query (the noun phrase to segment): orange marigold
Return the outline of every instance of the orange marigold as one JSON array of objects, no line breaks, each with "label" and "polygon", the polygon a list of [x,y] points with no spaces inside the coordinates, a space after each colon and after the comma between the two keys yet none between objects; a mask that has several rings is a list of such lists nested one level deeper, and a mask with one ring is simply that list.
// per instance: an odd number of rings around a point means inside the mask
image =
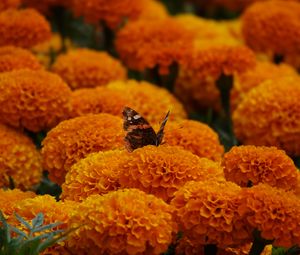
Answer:
[{"label": "orange marigold", "polygon": [[2,0],[0,3],[0,12],[4,11],[4,10],[12,8],[16,8],[20,5],[21,1],[22,0]]},{"label": "orange marigold", "polygon": [[116,28],[122,24],[126,18],[133,19],[138,18],[143,8],[146,1],[142,0],[137,1],[135,0],[116,0],[112,1],[102,0],[91,0],[87,1],[77,0],[73,0],[72,4],[74,13],[78,16],[84,16],[85,20],[89,22],[96,23],[96,24],[102,21],[106,23],[106,25],[112,29]]},{"label": "orange marigold", "polygon": [[65,176],[67,172],[73,164],[83,158],[88,154],[93,152],[110,150],[117,148],[123,148],[124,144],[123,138],[124,136],[124,132],[122,128],[122,119],[118,117],[107,114],[99,114],[95,115],[87,115],[64,121],[60,123],[48,133],[42,143],[43,147],[42,150],[43,164],[45,169],[49,171],[49,175],[52,180],[60,184],[64,183]]},{"label": "orange marigold", "polygon": [[227,180],[234,182],[243,187],[247,187],[248,183],[255,185],[259,183],[265,183],[275,187],[284,189],[285,190],[295,190],[298,184],[298,171],[292,159],[287,156],[284,150],[279,150],[275,147],[266,147],[262,146],[260,147],[247,145],[249,146],[234,146],[229,152],[225,153],[222,163],[224,167],[224,173]]},{"label": "orange marigold", "polygon": [[111,191],[116,190],[120,187],[119,180],[120,173],[121,169],[120,162],[122,162],[122,157],[125,157],[126,151],[116,150],[111,151],[100,152],[88,154],[86,158],[80,160],[72,166],[66,175],[64,184],[62,186],[62,193],[61,195],[62,199],[67,199],[75,201],[81,201],[85,199],[89,196],[95,194],[105,194]]},{"label": "orange marigold", "polygon": [[214,131],[207,125],[197,121],[189,120],[182,120],[175,122],[170,122],[166,125],[164,139],[168,145],[179,146],[184,149],[190,151],[200,157],[208,158],[212,160],[217,161],[221,160],[222,155],[224,152],[224,147],[220,143],[219,139],[218,134]]},{"label": "orange marigold", "polygon": [[[255,3],[246,10],[242,18],[243,24],[242,31],[247,44],[256,51],[266,53],[274,58],[279,55],[285,59],[290,57],[294,58],[294,55],[299,56],[300,52],[300,41],[299,37],[300,25],[300,4],[296,1],[288,1],[279,0],[275,1],[268,1]],[[298,68],[300,65],[300,61],[298,56],[297,59]]]},{"label": "orange marigold", "polygon": [[244,144],[275,146],[286,151],[290,155],[300,155],[300,94],[299,79],[291,77],[267,81],[257,87],[252,89],[238,106],[236,110],[233,113],[233,119],[234,131],[238,139]]},{"label": "orange marigold", "polygon": [[30,69],[35,70],[42,69],[42,68],[38,60],[31,52],[24,49],[12,46],[3,46],[5,47],[0,47],[0,73],[14,70],[23,69]]},{"label": "orange marigold", "polygon": [[159,1],[155,0],[145,0],[144,3],[141,13],[139,15],[138,19],[144,19],[151,20],[164,19],[169,17],[170,16],[167,9],[165,5]]},{"label": "orange marigold", "polygon": [[32,188],[32,186],[38,184],[42,176],[42,166],[41,157],[34,144],[29,138],[22,133],[17,131],[13,129],[0,124],[0,187],[9,187],[10,180],[10,176],[13,180],[15,187],[26,190]]},{"label": "orange marigold", "polygon": [[171,113],[169,119],[171,120],[175,120],[187,118],[187,115],[182,104],[170,92],[163,88],[158,87],[154,85],[144,81],[138,82],[133,80],[125,81],[118,81],[110,83],[107,87],[120,93],[122,93],[128,102],[127,106],[136,110],[151,123],[156,124],[163,120],[162,119],[163,116],[169,109]]},{"label": "orange marigold", "polygon": [[164,145],[158,147],[149,145],[135,150],[131,153],[127,153],[126,159],[122,160],[122,164],[118,167],[121,169],[119,181],[121,187],[136,188],[155,195],[167,201],[173,198],[175,192],[188,181],[193,180],[215,179],[220,180],[224,180],[223,170],[219,164],[206,158],[200,158],[190,152],[177,147]]},{"label": "orange marigold", "polygon": [[90,255],[107,254],[127,254],[131,255],[140,254],[147,254],[151,255],[160,254],[164,252],[168,249],[168,245],[172,242],[172,236],[176,233],[177,227],[172,218],[172,208],[162,200],[152,195],[149,195],[137,189],[126,189],[111,192],[102,196],[98,195],[91,196],[81,203],[76,213],[71,219],[72,227],[81,226],[75,233],[71,233],[68,243],[70,246],[78,251],[85,250],[88,246]]},{"label": "orange marigold", "polygon": [[53,127],[62,120],[67,117],[69,105],[69,98],[71,94],[71,91],[67,85],[62,80],[59,76],[45,71],[21,70],[15,70],[17,71],[8,72],[0,74],[0,114],[1,122],[16,127],[25,128],[31,131],[36,132]]},{"label": "orange marigold", "polygon": [[272,187],[266,184],[260,184],[243,190],[241,196],[241,202],[238,210],[240,214],[244,214],[249,224],[256,229],[260,231],[262,238],[269,240],[274,240],[273,245],[277,246],[288,247],[300,244],[300,211],[299,198],[292,193]]},{"label": "orange marigold", "polygon": [[298,75],[295,69],[285,64],[276,65],[270,62],[263,61],[265,62],[257,62],[256,66],[252,69],[247,70],[247,71],[242,73],[236,74],[234,78],[234,82],[230,97],[231,109],[233,112],[237,106],[251,89],[258,86],[258,85],[267,80],[276,80],[282,77],[287,76],[298,76]]},{"label": "orange marigold", "polygon": [[237,212],[238,207],[239,209],[241,188],[236,184],[229,182],[220,182],[209,180],[203,181],[192,181],[188,182],[176,192],[171,204],[175,209],[176,219],[184,236],[186,236],[194,246],[209,244],[216,244],[218,247],[225,248],[231,245],[238,245],[250,240],[252,227],[251,229],[244,221],[243,217]]},{"label": "orange marigold", "polygon": [[0,42],[0,46],[10,45],[19,46],[25,48],[29,48],[50,38],[51,32],[49,24],[43,16],[33,9],[15,10],[17,9],[9,9],[0,13],[0,35],[1,33]]},{"label": "orange marigold", "polygon": [[113,58],[105,52],[98,52],[93,50],[87,49],[74,49],[65,54],[60,55],[52,67],[53,71],[58,74],[67,82],[69,86],[73,89],[88,87],[93,87],[105,85],[110,82],[116,80],[125,80],[127,77],[126,70],[119,61]]},{"label": "orange marigold", "polygon": [[50,14],[51,10],[51,8],[60,7],[70,7],[73,0],[33,0],[22,0],[23,4],[27,7],[30,7],[36,9],[40,12],[44,14]]},{"label": "orange marigold", "polygon": [[121,58],[129,68],[140,71],[144,71],[147,69],[152,69],[158,66],[160,74],[169,74],[169,67],[174,63],[180,63],[186,60],[186,56],[193,46],[193,36],[191,32],[187,30],[175,20],[168,18],[169,19],[155,20],[142,20],[134,22],[130,22],[118,32],[116,40],[116,48]]},{"label": "orange marigold", "polygon": [[227,46],[213,46],[197,50],[190,56],[189,60],[180,66],[180,71],[175,86],[175,94],[191,109],[198,108],[213,107],[217,110],[220,106],[220,94],[216,84],[216,82],[222,74],[227,75],[235,75],[233,74],[244,72],[249,69],[254,67],[256,62],[254,53],[251,50],[244,46]]}]

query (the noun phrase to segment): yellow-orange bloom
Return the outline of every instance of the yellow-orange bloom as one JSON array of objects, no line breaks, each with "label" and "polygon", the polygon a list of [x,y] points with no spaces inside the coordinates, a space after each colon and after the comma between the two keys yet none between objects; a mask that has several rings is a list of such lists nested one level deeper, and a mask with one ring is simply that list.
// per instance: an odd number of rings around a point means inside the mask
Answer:
[{"label": "yellow-orange bloom", "polygon": [[[256,51],[260,52],[264,52],[274,58],[277,56],[283,56],[284,59],[289,58],[295,59],[295,55],[299,56],[300,50],[300,41],[299,37],[300,23],[300,4],[296,1],[267,1],[255,3],[246,10],[242,18],[243,24],[242,31],[247,44]],[[299,57],[296,58],[297,63],[293,63],[298,67],[300,66],[300,62]]]},{"label": "yellow-orange bloom", "polygon": [[243,190],[241,196],[241,201],[239,209],[238,208],[239,213],[244,214],[249,224],[256,229],[260,231],[262,238],[269,240],[274,240],[273,245],[285,247],[287,248],[296,245],[300,245],[300,224],[299,226],[300,218],[300,211],[299,198],[292,193],[272,187],[266,184],[260,184]]},{"label": "yellow-orange bloom", "polygon": [[34,144],[29,138],[22,133],[17,131],[13,129],[0,124],[0,188],[5,187],[9,187],[9,178],[10,176],[13,180],[15,187],[26,190],[39,183],[42,176],[42,166],[41,157]]},{"label": "yellow-orange bloom", "polygon": [[222,163],[226,179],[230,181],[234,182],[243,187],[247,187],[248,183],[255,185],[259,183],[265,183],[272,186],[286,190],[295,190],[298,184],[298,171],[291,158],[288,157],[285,152],[274,147],[267,147],[263,146],[259,147],[247,145],[249,146],[234,146],[229,152],[225,153]]},{"label": "yellow-orange bloom", "polygon": [[26,199],[35,197],[36,196],[35,193],[31,192],[24,192],[18,189],[8,190],[6,190],[0,189],[0,199],[1,209],[0,209],[6,218],[8,218],[12,216],[15,210],[15,208],[18,202],[19,202]]},{"label": "yellow-orange bloom", "polygon": [[5,10],[8,9],[12,8],[16,8],[20,5],[21,1],[22,0],[2,0],[0,3],[0,12]]},{"label": "yellow-orange bloom", "polygon": [[49,24],[43,16],[33,9],[15,10],[17,9],[9,9],[0,13],[0,35],[1,33],[0,42],[0,46],[9,45],[19,46],[25,48],[29,48],[50,38],[51,32]]},{"label": "yellow-orange bloom", "polygon": [[3,46],[5,47],[0,47],[0,73],[14,70],[23,69],[30,69],[35,70],[42,69],[41,65],[40,65],[38,60],[31,52],[24,49],[12,46]]},{"label": "yellow-orange bloom", "polygon": [[169,145],[175,146],[179,146],[184,149],[190,151],[194,154],[200,157],[204,157],[216,161],[220,160],[224,151],[224,147],[220,143],[219,139],[218,134],[207,125],[197,121],[189,120],[182,120],[175,122],[169,122],[166,126],[165,130],[164,141]]},{"label": "yellow-orange bloom", "polygon": [[217,110],[220,106],[220,93],[217,87],[216,82],[222,74],[227,75],[235,75],[233,74],[244,72],[249,69],[254,67],[256,62],[254,53],[251,50],[244,46],[212,46],[205,48],[196,50],[190,57],[189,60],[180,66],[180,71],[175,86],[175,94],[191,109],[198,108],[213,107]]},{"label": "yellow-orange bloom", "polygon": [[102,196],[98,195],[91,196],[79,205],[78,210],[71,219],[72,227],[81,226],[75,233],[71,233],[68,243],[74,250],[81,251],[88,249],[89,254],[93,255],[104,254],[127,254],[131,255],[144,254],[154,255],[163,253],[168,249],[168,245],[172,242],[172,236],[176,233],[177,227],[172,218],[172,208],[162,200],[152,195],[149,195],[137,189],[125,189],[111,192]]},{"label": "yellow-orange bloom", "polygon": [[282,77],[287,76],[298,76],[296,70],[290,66],[286,65],[287,64],[276,65],[270,62],[257,62],[256,66],[252,69],[250,69],[245,72],[237,74],[234,78],[234,82],[230,97],[231,109],[233,111],[251,89],[258,86],[261,83],[267,80],[276,80]]},{"label": "yellow-orange bloom", "polygon": [[43,164],[45,169],[49,171],[49,175],[52,180],[60,184],[64,183],[65,176],[67,172],[74,163],[85,157],[89,153],[109,150],[117,148],[123,148],[124,144],[124,132],[122,128],[122,119],[118,117],[108,114],[99,114],[95,115],[87,115],[64,121],[60,123],[47,134],[46,138],[42,142],[43,146],[42,150]]},{"label": "yellow-orange bloom", "polygon": [[70,170],[66,173],[65,181],[62,186],[62,193],[61,195],[62,199],[66,199],[76,201],[81,201],[85,199],[89,196],[95,194],[105,194],[111,191],[117,190],[120,186],[119,182],[120,172],[123,166],[119,166],[122,161],[122,157],[126,157],[126,151],[116,150],[100,152],[88,154],[86,158],[80,160],[72,166]]},{"label": "yellow-orange bloom", "polygon": [[164,19],[169,17],[170,16],[166,7],[164,4],[157,0],[148,0],[144,1],[144,4],[140,14],[139,13],[138,19],[155,20],[160,19]]},{"label": "yellow-orange bloom", "polygon": [[73,0],[72,5],[74,13],[78,16],[83,16],[87,22],[98,23],[101,21],[105,22],[107,26],[112,29],[116,28],[122,24],[126,18],[133,19],[138,18],[143,8],[146,1],[142,0],[137,1],[135,0],[115,0],[111,1],[103,0],[91,0],[87,1],[77,0]]},{"label": "yellow-orange bloom", "polygon": [[252,227],[251,229],[246,223],[245,225],[243,217],[239,214],[237,210],[240,204],[240,196],[241,188],[236,184],[229,182],[218,182],[210,180],[206,181],[192,181],[188,182],[176,192],[174,198],[171,202],[171,205],[175,207],[176,218],[180,228],[186,238],[187,237],[194,246],[209,244],[216,244],[218,247],[225,248],[231,245],[238,245],[250,240]]},{"label": "yellow-orange bloom", "polygon": [[263,83],[249,92],[233,113],[233,117],[234,131],[237,137],[243,144],[273,146],[283,149],[290,155],[300,155],[300,95],[299,78],[288,77],[280,79],[267,81]]},{"label": "yellow-orange bloom", "polygon": [[120,175],[119,182],[121,187],[132,188],[137,188],[146,192],[154,195],[168,201],[173,197],[175,192],[188,181],[193,180],[197,181],[200,180],[211,179],[224,180],[223,171],[219,164],[206,158],[200,158],[190,152],[174,146],[160,145],[162,146],[147,146],[137,149],[131,153],[127,153],[126,157],[119,166],[120,170]]},{"label": "yellow-orange bloom", "polygon": [[68,84],[72,89],[91,87],[95,87],[105,85],[110,82],[116,80],[125,80],[127,77],[126,70],[119,61],[115,59],[110,56],[105,52],[98,52],[93,50],[87,49],[74,49],[65,54],[60,55],[52,67],[53,71],[61,76]]},{"label": "yellow-orange bloom", "polygon": [[53,127],[62,120],[67,117],[69,107],[68,103],[71,91],[67,85],[62,80],[59,76],[45,71],[21,70],[11,71],[13,72],[0,73],[0,114],[1,122],[15,127],[28,129],[29,130],[35,132]]},{"label": "yellow-orange bloom", "polygon": [[174,63],[180,63],[186,60],[186,56],[193,46],[193,36],[191,32],[186,29],[176,21],[170,18],[166,19],[158,20],[141,20],[134,22],[130,22],[118,32],[116,40],[116,49],[120,56],[120,57],[129,68],[140,71],[144,71],[147,69],[152,69],[158,66],[160,74],[169,74],[169,67]]},{"label": "yellow-orange bloom", "polygon": [[169,109],[171,113],[169,119],[171,120],[175,120],[187,118],[187,115],[182,104],[170,92],[163,88],[158,87],[154,85],[144,81],[138,82],[133,80],[125,81],[118,81],[110,83],[107,87],[120,93],[122,93],[128,102],[128,106],[136,110],[152,124],[158,124],[162,119],[165,114]]}]

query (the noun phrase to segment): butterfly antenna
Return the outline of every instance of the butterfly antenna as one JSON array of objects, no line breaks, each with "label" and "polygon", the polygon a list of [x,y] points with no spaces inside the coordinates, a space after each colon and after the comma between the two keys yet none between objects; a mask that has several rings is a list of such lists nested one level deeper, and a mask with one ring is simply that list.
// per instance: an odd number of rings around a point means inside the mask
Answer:
[{"label": "butterfly antenna", "polygon": [[156,143],[157,146],[160,145],[163,139],[164,133],[164,128],[168,119],[170,112],[170,110],[169,110],[166,115],[164,119],[161,124],[160,128],[157,134],[157,138]]}]

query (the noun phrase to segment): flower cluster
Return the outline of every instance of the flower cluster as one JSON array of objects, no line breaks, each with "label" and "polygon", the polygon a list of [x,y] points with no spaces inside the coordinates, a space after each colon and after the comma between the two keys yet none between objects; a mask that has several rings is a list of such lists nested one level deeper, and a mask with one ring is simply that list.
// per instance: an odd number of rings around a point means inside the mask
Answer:
[{"label": "flower cluster", "polygon": [[219,138],[216,132],[212,130],[209,126],[200,122],[191,120],[180,120],[182,121],[172,122],[168,123],[165,129],[165,133],[164,138],[166,144],[174,146],[179,146],[184,149],[190,151],[194,154],[200,157],[204,157],[216,161],[220,160],[224,151],[223,147],[220,143]]},{"label": "flower cluster", "polygon": [[216,244],[218,247],[225,248],[231,245],[239,245],[251,240],[251,230],[245,222],[243,217],[237,211],[240,204],[240,196],[241,188],[236,184],[229,182],[218,182],[210,180],[203,181],[192,181],[188,182],[176,192],[174,198],[171,203],[175,208],[175,214],[178,221],[180,230],[183,231],[183,235],[189,239],[193,246],[209,244]]},{"label": "flower cluster", "polygon": [[42,0],[44,1],[36,0],[22,0],[23,4],[27,7],[33,8],[44,14],[50,14],[51,8],[54,8],[59,6],[70,7],[73,0]]},{"label": "flower cluster", "polygon": [[257,87],[252,89],[238,106],[236,110],[233,113],[233,118],[234,130],[237,137],[243,144],[274,146],[285,150],[290,155],[300,155],[300,148],[299,144],[300,140],[300,95],[299,78],[291,77],[285,77],[275,80],[270,80],[263,83]]},{"label": "flower cluster", "polygon": [[228,152],[224,156],[222,163],[224,167],[224,173],[227,180],[234,182],[243,187],[247,187],[248,184],[255,185],[259,183],[265,183],[275,187],[284,189],[285,190],[294,190],[298,184],[298,171],[291,158],[288,157],[285,152],[274,147],[265,147],[263,146],[259,147],[247,145],[249,146],[242,146],[234,147]]},{"label": "flower cluster", "polygon": [[0,12],[5,10],[8,9],[12,8],[16,8],[20,5],[21,1],[22,0],[2,0],[0,3]]},{"label": "flower cluster", "polygon": [[172,242],[172,237],[176,232],[176,225],[172,218],[172,208],[162,200],[153,196],[136,189],[126,189],[111,192],[102,196],[98,195],[91,196],[80,204],[77,211],[70,220],[72,226],[82,226],[72,234],[68,242],[70,246],[78,251],[84,251],[89,246],[89,254],[93,255],[100,254],[127,254],[131,255],[140,254],[160,254],[164,252],[168,249],[168,245]]},{"label": "flower cluster", "polygon": [[11,45],[29,48],[50,38],[51,32],[49,24],[43,16],[33,9],[15,10],[17,9],[9,9],[0,13],[0,35],[1,33],[0,42],[0,46]]},{"label": "flower cluster", "polygon": [[169,14],[167,8],[160,1],[156,0],[145,0],[144,3],[143,7],[138,17],[138,19],[151,20],[164,19],[169,17]]},{"label": "flower cluster", "polygon": [[0,74],[0,117],[2,122],[17,128],[24,128],[29,130],[35,132],[53,127],[62,120],[66,118],[68,113],[68,103],[71,91],[67,85],[62,80],[59,76],[46,71],[22,70],[17,70]]},{"label": "flower cluster", "polygon": [[126,71],[119,61],[115,59],[110,56],[105,52],[98,52],[93,50],[85,49],[74,49],[65,54],[60,55],[52,67],[53,72],[57,73],[65,80],[72,89],[101,86],[105,85],[110,82],[116,80],[124,80],[127,78]]},{"label": "flower cluster", "polygon": [[0,188],[5,187],[9,187],[10,179],[11,177],[16,187],[22,189],[30,189],[34,185],[39,184],[42,174],[42,164],[40,155],[32,141],[26,136],[24,134],[13,129],[0,124]]},{"label": "flower cluster", "polygon": [[177,22],[169,18],[166,19],[158,20],[142,20],[134,22],[130,22],[118,32],[116,40],[116,47],[120,57],[129,68],[140,71],[144,71],[148,69],[152,69],[158,66],[160,74],[169,74],[169,67],[174,63],[180,63],[186,60],[186,56],[193,46],[193,36],[191,32],[187,30]]},{"label": "flower cluster", "polygon": [[3,46],[5,47],[0,47],[0,73],[14,70],[23,69],[28,69],[37,70],[42,68],[38,60],[30,51],[20,48],[12,46]]},{"label": "flower cluster", "polygon": [[64,183],[65,175],[72,165],[90,153],[100,151],[104,151],[117,148],[123,148],[123,143],[124,132],[122,128],[122,119],[118,117],[108,114],[96,114],[94,115],[86,115],[61,122],[57,126],[47,133],[46,137],[43,141],[42,155],[44,168],[49,171],[50,177],[52,180],[60,184]]}]

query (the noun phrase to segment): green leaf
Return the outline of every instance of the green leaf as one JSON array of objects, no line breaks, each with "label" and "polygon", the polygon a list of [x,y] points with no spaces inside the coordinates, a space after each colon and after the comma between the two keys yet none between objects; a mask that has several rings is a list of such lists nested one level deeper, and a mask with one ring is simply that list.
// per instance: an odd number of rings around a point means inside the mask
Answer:
[{"label": "green leaf", "polygon": [[32,230],[32,233],[41,232],[46,230],[50,230],[64,223],[59,222],[55,222],[57,223],[54,223],[46,225],[39,227],[36,228]]},{"label": "green leaf", "polygon": [[11,230],[24,238],[28,238],[28,235],[24,232],[17,228],[13,226],[9,227],[11,228]]},{"label": "green leaf", "polygon": [[13,213],[15,214],[15,216],[19,222],[27,228],[27,229],[32,230],[32,226],[19,215],[17,213]]},{"label": "green leaf", "polygon": [[43,213],[38,213],[34,219],[32,221],[32,228],[35,229],[36,227],[40,227],[44,222],[44,217]]}]

